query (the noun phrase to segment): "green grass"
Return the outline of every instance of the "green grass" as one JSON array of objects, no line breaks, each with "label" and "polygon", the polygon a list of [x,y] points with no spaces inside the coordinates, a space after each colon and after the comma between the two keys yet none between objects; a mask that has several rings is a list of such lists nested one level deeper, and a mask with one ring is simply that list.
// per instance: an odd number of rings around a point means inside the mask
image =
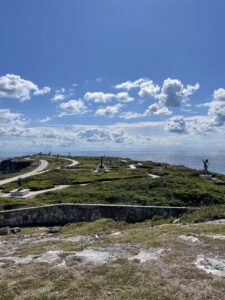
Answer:
[{"label": "green grass", "polygon": [[[129,169],[129,164],[133,164],[137,162],[127,159],[126,163],[122,162],[120,158],[111,157],[112,164],[109,164],[110,172],[104,172],[94,173],[93,171],[99,164],[101,158],[95,157],[70,157],[79,161],[79,165],[71,169],[52,170],[48,172],[27,179],[23,181],[23,187],[31,189],[33,191],[52,188],[56,185],[71,185],[71,187],[41,195],[31,200],[12,200],[12,208],[16,205],[20,206],[29,206],[31,202],[41,205],[59,203],[93,203],[116,204],[154,205],[165,206],[192,206],[196,207],[216,205],[225,205],[225,185],[218,185],[212,180],[208,180],[200,177],[200,172],[182,166],[176,167],[166,164],[154,163],[150,161],[144,162],[135,170]],[[4,192],[8,192],[16,187],[16,183],[12,183],[2,186]],[[7,206],[10,202],[10,198],[6,200],[0,199],[0,209],[5,207],[4,202]],[[57,163],[56,158],[45,158],[51,160],[50,164],[57,166],[61,159]],[[216,177],[225,182],[225,176],[220,174],[212,174]],[[153,179],[148,176],[148,173],[159,175],[159,179]],[[84,183],[93,183],[86,186],[79,186]],[[63,163],[69,164],[65,160]]]},{"label": "green grass", "polygon": [[4,210],[17,209],[17,208],[37,206],[40,205],[39,201],[36,199],[22,199],[4,198],[0,198],[0,210]]},{"label": "green grass", "polygon": [[185,214],[181,219],[181,221],[185,222],[194,223],[209,221],[214,220],[225,219],[225,206],[211,206],[209,207],[205,207],[201,208],[198,210],[188,214]]}]

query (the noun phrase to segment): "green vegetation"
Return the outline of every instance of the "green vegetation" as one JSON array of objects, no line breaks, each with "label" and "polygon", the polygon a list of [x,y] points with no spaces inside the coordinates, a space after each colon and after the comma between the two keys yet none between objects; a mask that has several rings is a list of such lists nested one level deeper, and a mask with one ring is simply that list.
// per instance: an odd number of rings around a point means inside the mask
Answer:
[{"label": "green vegetation", "polygon": [[[120,158],[110,157],[110,164],[105,165],[111,170],[108,172],[94,172],[100,161],[100,157],[72,157],[72,159],[78,160],[80,164],[70,169],[64,167],[69,164],[67,160],[45,157],[44,158],[50,161],[49,167],[51,171],[29,178],[23,181],[23,187],[31,189],[33,191],[52,188],[56,185],[72,185],[68,188],[40,195],[32,199],[22,200],[0,198],[0,209],[12,208],[22,206],[41,205],[59,203],[88,203],[123,204],[151,205],[170,206],[192,206],[197,207],[213,205],[225,205],[225,199],[225,176],[220,174],[212,174],[213,177],[218,178],[220,182],[210,179],[200,177],[201,172],[180,166],[171,166],[167,164],[154,163],[150,161],[142,162],[138,162],[128,159],[124,160]],[[16,183],[12,183],[2,186],[3,192],[8,192],[16,187]],[[136,164],[137,168],[133,169],[128,168],[130,164]],[[148,174],[158,175],[158,178],[151,178]]]},{"label": "green vegetation", "polygon": [[208,206],[210,207],[205,207],[198,209],[198,210],[188,214],[185,214],[181,219],[181,221],[186,222],[193,223],[204,222],[208,221],[213,220],[225,219],[225,206]]}]

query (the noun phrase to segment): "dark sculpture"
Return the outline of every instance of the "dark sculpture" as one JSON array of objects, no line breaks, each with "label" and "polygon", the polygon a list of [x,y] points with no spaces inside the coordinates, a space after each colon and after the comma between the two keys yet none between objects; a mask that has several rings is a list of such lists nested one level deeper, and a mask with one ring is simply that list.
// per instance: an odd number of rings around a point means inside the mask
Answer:
[{"label": "dark sculpture", "polygon": [[208,167],[209,163],[208,159],[204,160],[202,160],[204,167],[204,173],[206,173],[207,175],[208,171]]},{"label": "dark sculpture", "polygon": [[18,192],[19,190],[20,192],[23,188],[22,187],[22,179],[20,176],[17,181]]},{"label": "dark sculpture", "polygon": [[99,168],[102,169],[104,168],[103,163],[103,157],[101,157],[101,162]]}]

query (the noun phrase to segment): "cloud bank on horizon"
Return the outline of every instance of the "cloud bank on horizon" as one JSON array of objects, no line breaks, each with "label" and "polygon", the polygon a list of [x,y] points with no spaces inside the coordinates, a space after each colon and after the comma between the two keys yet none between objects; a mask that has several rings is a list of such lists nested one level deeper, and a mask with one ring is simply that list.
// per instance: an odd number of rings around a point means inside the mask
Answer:
[{"label": "cloud bank on horizon", "polygon": [[[70,149],[84,150],[91,149],[103,149],[108,146],[112,149],[147,149],[161,147],[184,146],[188,144],[204,146],[207,138],[214,138],[223,135],[225,131],[225,89],[219,88],[212,92],[211,101],[196,105],[190,99],[201,88],[199,83],[185,84],[178,79],[166,78],[161,85],[148,78],[142,78],[132,81],[127,81],[110,86],[108,91],[85,91],[81,97],[74,99],[74,90],[71,86],[68,90],[64,87],[56,88],[46,86],[41,88],[30,80],[24,79],[20,75],[7,74],[0,77],[0,98],[6,107],[9,101],[19,101],[21,107],[38,96],[42,97],[47,95],[45,106],[52,105],[52,113],[46,116],[43,109],[43,118],[36,121],[37,125],[33,123],[29,116],[7,108],[0,108],[0,133],[1,141],[12,147],[16,145],[23,148],[27,147],[33,149],[37,147],[43,148]],[[73,119],[82,116],[87,123],[77,124]],[[197,112],[202,108],[206,109],[205,115]],[[67,117],[72,118],[72,124],[67,124]],[[91,120],[95,120],[98,124],[91,124]],[[60,125],[57,123],[64,120]],[[105,123],[101,123],[103,118]]]}]

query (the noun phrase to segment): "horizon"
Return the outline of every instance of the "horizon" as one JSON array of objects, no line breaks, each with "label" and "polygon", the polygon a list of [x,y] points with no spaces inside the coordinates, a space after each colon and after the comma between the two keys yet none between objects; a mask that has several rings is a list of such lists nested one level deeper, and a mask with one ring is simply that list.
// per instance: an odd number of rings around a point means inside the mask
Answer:
[{"label": "horizon", "polygon": [[0,65],[0,145],[5,153],[40,152],[48,152],[97,151],[135,152],[140,151],[154,152],[187,151],[208,153],[225,150],[225,92],[224,69],[225,42],[222,38],[225,33],[225,21],[223,15],[225,4],[222,0],[211,1],[175,0],[164,1],[144,0],[125,1],[111,0],[106,2],[102,0],[55,1],[29,1],[3,0],[0,4],[0,30],[2,39]]},{"label": "horizon", "polygon": [[[170,151],[136,151],[130,150],[132,151],[81,151],[59,152],[51,152],[51,155],[55,155],[77,157],[99,157],[103,156],[127,158],[136,161],[151,161],[161,163],[167,163],[171,165],[182,165],[186,167],[198,170],[202,170],[202,159],[209,159],[209,170],[216,173],[225,174],[225,166],[223,162],[225,161],[225,155],[223,150],[219,150],[211,152],[196,152],[180,150]],[[38,152],[14,152],[10,153],[0,154],[0,161],[2,160],[9,159],[15,157],[22,157],[32,155],[30,156],[34,155]],[[41,155],[48,155],[49,152],[43,153]]]}]

